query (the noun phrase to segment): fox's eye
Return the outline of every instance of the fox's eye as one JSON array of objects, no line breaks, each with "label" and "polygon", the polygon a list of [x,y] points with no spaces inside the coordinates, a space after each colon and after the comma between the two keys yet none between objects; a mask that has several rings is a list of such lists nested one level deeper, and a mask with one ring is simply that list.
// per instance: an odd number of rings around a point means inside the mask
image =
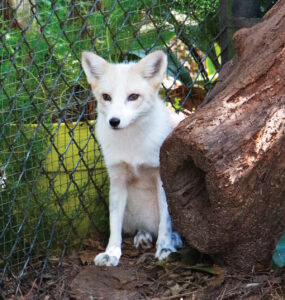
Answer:
[{"label": "fox's eye", "polygon": [[128,97],[128,101],[134,101],[138,99],[140,95],[138,94],[130,94]]},{"label": "fox's eye", "polygon": [[105,101],[111,101],[111,96],[109,94],[103,93],[102,96]]}]

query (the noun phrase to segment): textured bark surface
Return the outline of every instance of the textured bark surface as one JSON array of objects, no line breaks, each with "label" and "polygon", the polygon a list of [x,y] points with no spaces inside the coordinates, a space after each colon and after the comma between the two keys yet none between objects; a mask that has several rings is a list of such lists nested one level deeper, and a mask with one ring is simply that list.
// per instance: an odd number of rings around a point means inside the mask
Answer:
[{"label": "textured bark surface", "polygon": [[175,229],[179,231],[188,244],[202,252],[210,254],[218,263],[226,265],[231,269],[248,271],[257,265],[269,266],[275,245],[285,228],[285,19],[285,0],[280,1],[269,11],[262,22],[251,28],[239,30],[234,36],[236,56],[223,67],[218,81],[210,96],[211,102],[183,121],[166,140],[161,149],[161,174],[168,200],[169,206]]}]

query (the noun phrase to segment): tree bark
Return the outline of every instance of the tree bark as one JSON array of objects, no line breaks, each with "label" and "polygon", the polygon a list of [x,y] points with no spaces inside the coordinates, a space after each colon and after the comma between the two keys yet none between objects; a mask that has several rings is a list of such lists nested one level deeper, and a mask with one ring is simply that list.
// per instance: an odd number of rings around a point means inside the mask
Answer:
[{"label": "tree bark", "polygon": [[211,101],[181,123],[166,140],[161,149],[161,174],[175,228],[180,232],[188,244],[202,252],[209,254],[220,264],[226,265],[229,269],[249,271],[258,266],[269,266],[274,248],[285,228],[285,0],[280,0],[265,16],[263,22],[252,27],[239,30],[234,36],[235,57],[222,68],[217,84],[210,95]]}]

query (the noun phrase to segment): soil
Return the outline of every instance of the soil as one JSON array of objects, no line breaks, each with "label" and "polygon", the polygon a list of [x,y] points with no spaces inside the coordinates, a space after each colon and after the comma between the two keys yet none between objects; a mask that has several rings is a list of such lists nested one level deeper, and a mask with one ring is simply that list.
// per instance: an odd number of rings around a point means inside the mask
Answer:
[{"label": "soil", "polygon": [[208,258],[191,249],[184,249],[173,255],[165,262],[158,262],[154,257],[154,249],[142,252],[133,247],[131,239],[126,239],[123,246],[123,255],[118,267],[96,267],[93,263],[94,256],[103,249],[102,245],[73,254],[63,260],[61,266],[58,267],[59,258],[52,257],[43,273],[35,266],[29,269],[22,279],[16,297],[17,279],[7,277],[0,288],[0,299],[37,299],[41,300],[62,299],[82,300],[87,299],[119,299],[152,299],[196,299],[200,300],[225,299],[285,299],[285,268],[276,271],[268,270],[253,271],[249,274],[229,274],[226,270],[212,264]]}]

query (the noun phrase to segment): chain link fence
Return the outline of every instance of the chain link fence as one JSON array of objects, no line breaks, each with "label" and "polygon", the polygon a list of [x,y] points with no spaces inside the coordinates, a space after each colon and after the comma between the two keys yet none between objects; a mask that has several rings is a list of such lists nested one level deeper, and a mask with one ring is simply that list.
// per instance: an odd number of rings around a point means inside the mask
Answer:
[{"label": "chain link fence", "polygon": [[96,139],[94,129],[96,122],[96,102],[93,98],[81,67],[80,57],[82,50],[92,50],[112,63],[137,60],[156,49],[164,49],[168,55],[169,64],[166,78],[163,82],[161,96],[177,110],[193,113],[204,100],[217,78],[221,63],[220,35],[225,31],[220,26],[217,0],[198,1],[194,0],[155,0],[102,0],[98,1],[78,0],[1,0],[0,5],[1,56],[0,73],[0,272],[0,290],[9,281],[15,281],[15,294],[19,293],[23,276],[32,270],[43,272],[52,257],[58,257],[60,266],[63,257],[73,250],[84,249],[87,239],[101,239],[108,236],[108,178]]}]

